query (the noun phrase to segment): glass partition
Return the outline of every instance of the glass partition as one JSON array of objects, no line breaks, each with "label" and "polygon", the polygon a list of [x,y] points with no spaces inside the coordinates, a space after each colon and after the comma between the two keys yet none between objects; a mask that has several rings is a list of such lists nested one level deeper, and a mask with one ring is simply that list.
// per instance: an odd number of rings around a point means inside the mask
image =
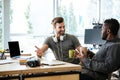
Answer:
[{"label": "glass partition", "polygon": [[0,48],[1,50],[4,46],[3,45],[4,40],[3,37],[4,37],[3,32],[4,31],[2,23],[2,18],[3,20],[2,13],[2,0],[0,0]]}]

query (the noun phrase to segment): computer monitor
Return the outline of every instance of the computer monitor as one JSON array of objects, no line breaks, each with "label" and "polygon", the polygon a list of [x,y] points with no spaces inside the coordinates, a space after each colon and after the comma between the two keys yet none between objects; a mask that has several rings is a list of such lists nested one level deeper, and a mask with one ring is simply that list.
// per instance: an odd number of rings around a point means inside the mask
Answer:
[{"label": "computer monitor", "polygon": [[20,52],[19,42],[17,41],[9,41],[8,44],[10,52],[10,56],[11,58],[16,57],[21,55]]},{"label": "computer monitor", "polygon": [[85,33],[84,42],[86,44],[90,44],[97,45],[101,45],[105,43],[105,40],[102,40],[101,35],[101,28],[94,28],[92,29],[85,29]]}]

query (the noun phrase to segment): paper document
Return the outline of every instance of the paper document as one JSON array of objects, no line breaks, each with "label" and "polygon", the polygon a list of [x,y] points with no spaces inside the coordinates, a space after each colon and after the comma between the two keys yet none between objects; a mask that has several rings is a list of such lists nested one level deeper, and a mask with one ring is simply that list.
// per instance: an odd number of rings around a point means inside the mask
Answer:
[{"label": "paper document", "polygon": [[9,64],[14,62],[16,61],[10,60],[0,60],[0,65],[7,64]]},{"label": "paper document", "polygon": [[45,65],[53,66],[58,65],[64,65],[65,63],[66,62],[58,61],[43,61],[42,64]]}]

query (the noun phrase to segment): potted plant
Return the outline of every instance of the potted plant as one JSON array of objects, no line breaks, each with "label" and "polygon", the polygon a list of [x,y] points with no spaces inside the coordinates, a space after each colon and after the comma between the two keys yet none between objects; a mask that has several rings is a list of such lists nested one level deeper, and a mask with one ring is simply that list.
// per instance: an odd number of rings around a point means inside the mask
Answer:
[{"label": "potted plant", "polygon": [[1,59],[6,59],[6,56],[4,55],[5,51],[6,50],[2,49],[0,51],[0,59],[3,60]]}]

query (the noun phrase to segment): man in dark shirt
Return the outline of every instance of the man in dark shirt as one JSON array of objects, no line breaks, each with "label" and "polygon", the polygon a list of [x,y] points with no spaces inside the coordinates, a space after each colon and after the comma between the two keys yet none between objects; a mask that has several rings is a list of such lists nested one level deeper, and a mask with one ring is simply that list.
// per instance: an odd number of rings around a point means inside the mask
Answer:
[{"label": "man in dark shirt", "polygon": [[[119,23],[116,19],[110,18],[112,19],[106,19],[103,24],[102,27],[101,36],[103,40],[106,40],[106,43],[103,45],[102,46],[96,54],[95,52],[95,54],[91,59],[87,56],[85,55],[81,55],[81,50],[77,56],[78,57],[79,57],[82,63],[83,67],[82,71],[81,72],[81,76],[80,80],[105,80],[109,78],[109,74],[110,74],[114,71],[115,71],[120,68],[120,61],[119,63],[120,59],[120,39],[119,39],[117,34],[118,34],[119,27]],[[91,51],[86,52],[89,54],[90,52]],[[91,78],[93,79],[90,79]]]}]

